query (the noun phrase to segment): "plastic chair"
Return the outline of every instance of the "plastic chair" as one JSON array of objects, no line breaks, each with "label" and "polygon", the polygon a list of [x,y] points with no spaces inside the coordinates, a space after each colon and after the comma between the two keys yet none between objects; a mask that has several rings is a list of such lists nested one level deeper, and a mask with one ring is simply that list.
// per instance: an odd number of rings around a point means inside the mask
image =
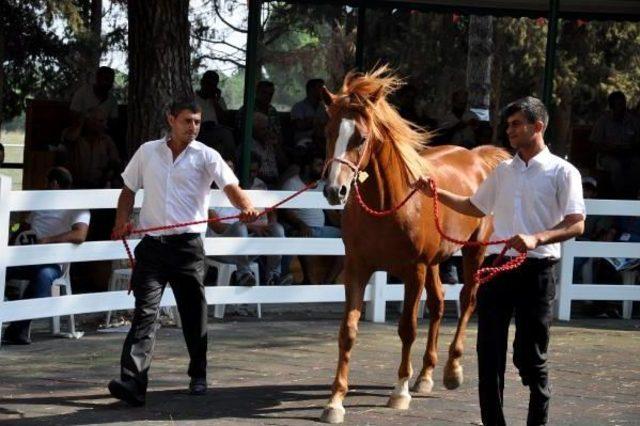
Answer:
[{"label": "plastic chair", "polygon": [[[232,273],[238,269],[235,264],[222,263],[208,258],[206,263],[210,267],[215,267],[218,271],[216,285],[219,286],[229,286],[231,281]],[[256,280],[256,286],[260,286],[260,276],[258,263],[252,261],[250,268]],[[225,304],[216,304],[214,307],[214,317],[220,319],[224,318]],[[257,317],[262,319],[261,304],[257,304]]]},{"label": "plastic chair", "polygon": [[[63,295],[71,295],[72,293],[70,278],[70,263],[62,264],[62,276],[53,281],[51,289],[52,297],[55,297]],[[75,328],[75,321],[73,313],[69,317],[69,330],[68,337],[79,338],[83,336],[85,332],[77,332]],[[52,333],[55,335],[66,335],[60,331],[60,316],[52,317]]]},{"label": "plastic chair", "polygon": [[[130,268],[124,268],[120,269],[114,269],[112,272],[108,287],[108,291],[111,291],[127,289],[131,276],[132,272]],[[182,328],[182,325],[180,316],[176,306],[169,308],[164,308],[173,321],[176,323],[177,327]],[[112,311],[107,311],[106,315],[105,324],[108,328],[111,319]]]}]

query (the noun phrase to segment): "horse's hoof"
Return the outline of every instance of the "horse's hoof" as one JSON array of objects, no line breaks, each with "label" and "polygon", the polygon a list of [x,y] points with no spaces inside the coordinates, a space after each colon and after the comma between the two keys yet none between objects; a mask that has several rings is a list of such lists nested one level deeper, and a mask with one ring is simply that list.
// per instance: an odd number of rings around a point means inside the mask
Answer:
[{"label": "horse's hoof", "polygon": [[434,383],[431,377],[426,377],[424,378],[418,378],[414,384],[411,390],[416,393],[421,394],[427,394],[431,393],[434,385]]},{"label": "horse's hoof", "polygon": [[451,390],[456,389],[462,385],[463,381],[463,369],[461,365],[459,365],[453,368],[446,368],[443,378],[443,383],[446,389]]},{"label": "horse's hoof", "polygon": [[336,424],[343,423],[345,413],[345,409],[341,407],[338,408],[334,407],[326,407],[323,411],[320,418],[321,422],[332,424]]},{"label": "horse's hoof", "polygon": [[401,410],[406,410],[410,407],[411,395],[391,395],[388,400],[387,407],[394,409]]}]

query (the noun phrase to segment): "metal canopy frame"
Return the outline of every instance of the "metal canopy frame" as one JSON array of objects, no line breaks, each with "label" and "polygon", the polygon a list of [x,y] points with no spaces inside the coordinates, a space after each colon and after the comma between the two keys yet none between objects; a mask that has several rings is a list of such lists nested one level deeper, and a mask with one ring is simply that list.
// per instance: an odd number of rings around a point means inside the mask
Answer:
[{"label": "metal canopy frame", "polygon": [[[484,15],[538,18],[543,17],[548,19],[543,88],[543,102],[550,108],[553,91],[553,80],[557,42],[558,22],[562,19],[640,21],[640,0],[608,0],[605,8],[600,0],[320,0],[283,0],[287,3],[322,5],[350,6],[358,9],[357,22],[356,57],[356,67],[362,71],[364,64],[364,56],[366,17],[366,10],[377,8],[398,8],[432,12],[440,12],[459,13],[465,15]],[[260,22],[261,7],[263,3],[278,0],[247,0],[249,8],[246,67],[245,72],[243,138],[241,181],[246,188],[249,179],[250,157],[252,138],[252,115],[255,105],[255,89],[257,73],[256,63],[257,45],[257,35]]]}]

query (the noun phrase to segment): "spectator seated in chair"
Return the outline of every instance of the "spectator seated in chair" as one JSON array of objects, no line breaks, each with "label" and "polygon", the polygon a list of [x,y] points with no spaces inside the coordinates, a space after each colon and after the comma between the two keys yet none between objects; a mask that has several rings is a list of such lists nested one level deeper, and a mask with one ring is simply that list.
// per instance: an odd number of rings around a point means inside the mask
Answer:
[{"label": "spectator seated in chair", "polygon": [[196,101],[202,109],[202,119],[200,131],[198,138],[204,144],[216,150],[225,158],[233,155],[235,148],[233,129],[222,124],[224,116],[227,112],[227,108],[226,103],[218,86],[219,82],[219,77],[218,73],[212,70],[208,70],[203,74],[200,84],[200,89],[196,91],[195,96]]},{"label": "spectator seated in chair", "polygon": [[[328,212],[326,213],[332,225],[326,225],[327,219],[322,209],[283,209],[281,211],[287,233],[287,236],[313,238],[341,238],[341,231],[339,227],[339,215],[334,217]],[[302,189],[307,185],[321,178],[324,162],[323,156],[318,153],[311,153],[305,156],[299,156],[299,173],[286,180],[282,186],[282,190],[289,191],[297,191]],[[342,270],[343,264],[343,257],[337,257],[322,279],[322,284],[334,283]],[[311,260],[310,256],[299,256],[300,263],[303,271],[303,283],[310,283]],[[312,191],[322,191],[324,187],[324,182],[320,181]],[[285,270],[290,265],[285,260]]]},{"label": "spectator seated in chair", "polygon": [[[28,226],[22,225],[21,232],[14,236],[14,244],[38,244],[67,243],[80,244],[84,242],[86,238],[90,220],[90,212],[85,210],[51,210],[31,212],[26,221],[30,230],[23,230]],[[61,265],[57,264],[10,267],[7,272],[7,280],[13,279],[28,280],[29,284],[25,291],[24,298],[42,298],[51,296],[51,287],[54,281],[62,275]],[[31,344],[30,333],[31,320],[15,321],[9,325],[3,334],[3,344]],[[70,189],[72,183],[72,178],[69,171],[61,167],[55,167],[50,170],[47,176],[47,190]]]},{"label": "spectator seated in chair", "polygon": [[[284,228],[277,221],[276,212],[272,211],[252,223],[244,223],[234,219],[210,222],[207,233],[208,237],[272,237],[281,238],[285,237]],[[259,256],[253,256],[241,255],[237,256],[217,256],[211,258],[219,262],[235,264],[237,269],[232,278],[232,285],[252,286],[256,284],[256,278],[251,271],[250,266]],[[286,285],[291,283],[292,279],[291,274],[281,275],[281,256],[260,256],[262,282],[268,285]],[[250,166],[250,190],[266,190],[268,186],[257,176],[261,166],[261,159],[252,154]],[[209,210],[209,218],[223,218],[239,214],[239,210],[232,207],[222,207]],[[227,163],[233,170],[234,166],[233,161],[229,160]]]}]

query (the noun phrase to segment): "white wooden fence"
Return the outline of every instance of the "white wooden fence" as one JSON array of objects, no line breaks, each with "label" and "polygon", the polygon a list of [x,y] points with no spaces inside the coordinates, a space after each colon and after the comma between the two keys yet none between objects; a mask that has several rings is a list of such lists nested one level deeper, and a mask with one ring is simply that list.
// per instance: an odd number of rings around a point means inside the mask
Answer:
[{"label": "white wooden fence", "polygon": [[[576,300],[598,300],[625,301],[625,317],[631,316],[631,301],[640,301],[640,286],[584,283],[578,284],[573,283],[574,258],[640,258],[640,243],[624,242],[608,242],[578,241],[572,240],[564,243],[562,247],[562,252],[559,293],[557,297],[558,309],[558,318],[562,320],[570,320],[571,312],[571,301]],[[640,201],[630,200],[597,200],[586,200],[587,214],[591,216],[631,216],[640,217]]]},{"label": "white wooden fence", "polygon": [[[4,295],[7,267],[24,265],[122,259],[127,257],[121,241],[107,241],[87,242],[81,245],[59,244],[20,246],[8,246],[9,218],[11,212],[63,209],[91,209],[112,208],[116,206],[119,190],[100,190],[12,191],[10,178],[0,175],[0,295]],[[571,300],[640,300],[640,287],[605,285],[578,285],[571,283],[574,257],[640,257],[640,243],[608,243],[571,241],[564,244],[559,301],[559,318],[569,320]],[[0,298],[0,323],[9,321],[134,308],[134,299],[124,291],[115,291],[4,302],[4,297]],[[299,303],[344,301],[343,285],[295,285],[291,286],[239,287],[205,287],[208,304],[233,303]],[[340,239],[324,238],[217,238],[204,240],[207,255],[255,254],[288,255],[344,255],[344,247]],[[375,272],[365,292],[366,320],[385,322],[386,301],[402,301],[404,292],[402,284],[387,284],[387,273]],[[640,216],[640,201],[614,201],[588,200],[587,207],[590,214]],[[329,206],[320,192],[306,192],[287,203],[281,208],[311,208],[338,209],[341,207]],[[292,193],[283,191],[248,191],[256,207],[269,207]],[[229,206],[228,199],[219,191],[212,191],[210,206]],[[446,285],[446,300],[457,300],[462,285]],[[167,289],[161,302],[162,306],[176,305],[171,289]],[[141,205],[143,190],[136,197],[136,208]],[[131,240],[131,248],[135,247],[139,240]]]},{"label": "white wooden fence", "polygon": [[[116,207],[119,190],[96,190],[12,191],[10,178],[0,175],[0,275],[0,294],[4,294],[7,267],[55,263],[123,259],[127,256],[121,241],[86,242],[80,245],[60,244],[17,246],[8,246],[9,212],[61,209],[91,209],[112,208]],[[0,323],[9,321],[134,308],[134,298],[125,291],[105,292],[13,301],[0,301]],[[294,285],[290,286],[228,287],[206,287],[207,304],[256,303],[287,303],[344,302],[344,289],[342,285]],[[206,238],[205,243],[206,255],[256,254],[287,255],[344,255],[344,247],[340,238]],[[377,322],[385,322],[386,301],[401,301],[405,292],[401,284],[387,285],[387,272],[375,272],[365,292],[366,310],[366,319]],[[287,203],[281,208],[308,208],[341,209],[329,205],[320,192],[306,192]],[[293,193],[287,191],[247,191],[256,207],[269,207]],[[213,190],[211,196],[210,206],[231,206],[222,192]],[[457,300],[462,285],[447,285],[446,300]],[[161,302],[162,307],[175,305],[173,294],[168,287]],[[140,207],[143,195],[141,190],[136,197],[135,206]],[[139,241],[134,239],[130,243],[132,250]]]}]

